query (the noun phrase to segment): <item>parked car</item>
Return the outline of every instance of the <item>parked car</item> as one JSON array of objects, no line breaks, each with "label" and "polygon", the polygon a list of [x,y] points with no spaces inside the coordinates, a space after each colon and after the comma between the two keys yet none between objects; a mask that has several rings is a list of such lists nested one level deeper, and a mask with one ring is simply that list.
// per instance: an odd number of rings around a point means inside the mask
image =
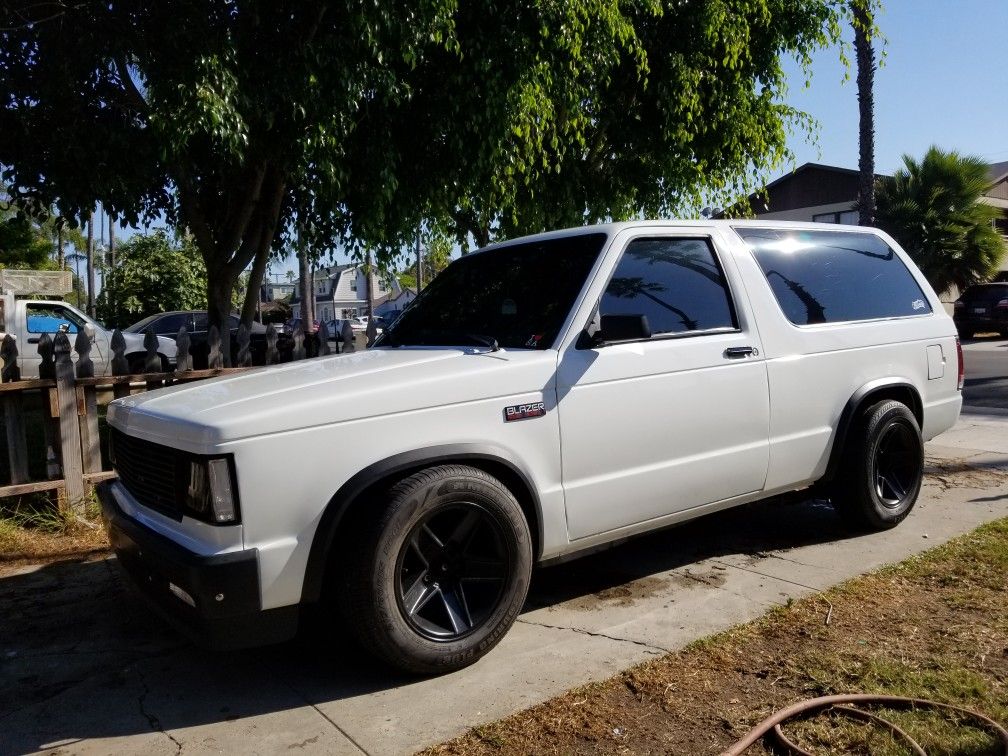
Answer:
[{"label": "parked car", "polygon": [[954,319],[959,335],[963,338],[972,338],[976,333],[995,332],[1008,339],[1008,281],[972,285],[966,288],[954,304]]},{"label": "parked car", "polygon": [[[41,361],[37,348],[43,333],[53,338],[60,332],[68,334],[72,348],[78,332],[83,331],[90,337],[92,346],[89,355],[94,364],[96,375],[111,375],[111,362],[114,356],[111,348],[112,332],[68,303],[54,300],[17,299],[11,294],[1,294],[0,299],[0,339],[9,334],[15,337],[19,352],[18,361],[22,378],[37,378]],[[146,352],[142,337],[127,331],[122,333],[125,341],[125,354],[131,373],[145,372]],[[173,341],[159,338],[157,352],[160,358],[162,370],[167,371],[175,367],[176,349]]]},{"label": "parked car", "polygon": [[304,607],[324,602],[376,656],[413,673],[443,673],[475,662],[503,637],[523,606],[533,565],[571,558],[630,536],[766,497],[814,488],[854,527],[873,531],[894,527],[912,511],[922,483],[924,442],[954,425],[962,405],[963,363],[954,324],[921,272],[890,236],[868,228],[750,221],[622,222],[506,241],[458,259],[437,276],[372,349],[342,358],[131,396],[108,406],[118,480],[100,487],[103,511],[120,562],[154,604],[203,643],[251,646],[292,636]]},{"label": "parked car", "polygon": [[[292,335],[302,324],[302,319],[297,318],[287,321],[283,327],[283,332],[288,335]],[[312,330],[317,331],[319,327],[319,320],[312,320]]]},{"label": "parked car", "polygon": [[[160,337],[175,340],[181,328],[185,327],[190,337],[190,355],[192,356],[194,369],[206,369],[209,363],[208,318],[207,311],[196,310],[194,311],[173,311],[152,315],[124,329],[124,333],[143,334],[149,327]],[[267,346],[267,326],[253,321],[249,326],[250,336],[250,348],[253,364],[264,365]],[[230,351],[232,363],[236,360],[238,351],[237,336],[240,320],[237,315],[231,314],[229,318],[230,328]],[[293,341],[287,336],[278,333],[278,350],[285,359],[289,359]]]},{"label": "parked car", "polygon": [[[358,316],[350,319],[351,326],[353,330],[363,332],[367,330],[368,325],[370,318],[369,316]],[[377,333],[382,333],[386,325],[385,319],[379,316],[374,317]]]}]

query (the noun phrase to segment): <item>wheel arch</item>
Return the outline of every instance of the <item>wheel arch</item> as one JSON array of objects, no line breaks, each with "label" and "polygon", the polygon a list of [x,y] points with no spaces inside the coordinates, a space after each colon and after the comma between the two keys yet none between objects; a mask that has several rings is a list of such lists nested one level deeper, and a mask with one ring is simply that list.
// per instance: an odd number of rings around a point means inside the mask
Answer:
[{"label": "wheel arch", "polygon": [[540,500],[532,479],[522,462],[506,449],[491,444],[453,444],[426,448],[398,454],[369,465],[348,479],[331,498],[323,511],[312,540],[306,567],[301,599],[302,604],[317,602],[321,595],[330,558],[342,525],[351,511],[365,503],[369,495],[415,472],[435,465],[457,463],[478,468],[499,479],[516,497],[527,519],[533,543],[533,562],[538,561],[541,554],[543,539],[543,523]]},{"label": "wheel arch", "polygon": [[836,429],[828,463],[821,482],[828,482],[833,480],[840,466],[848,435],[852,426],[864,409],[880,401],[889,399],[899,401],[909,408],[917,421],[919,427],[923,429],[923,403],[917,387],[906,379],[891,377],[878,379],[865,384],[850,397],[842,412]]}]

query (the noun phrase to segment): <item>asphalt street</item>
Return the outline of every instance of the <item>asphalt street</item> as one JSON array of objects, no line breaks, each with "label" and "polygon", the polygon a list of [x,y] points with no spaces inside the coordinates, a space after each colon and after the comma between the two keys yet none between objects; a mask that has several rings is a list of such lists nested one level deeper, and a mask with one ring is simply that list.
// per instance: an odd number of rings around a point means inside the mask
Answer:
[{"label": "asphalt street", "polygon": [[967,408],[981,408],[985,410],[1000,410],[1008,413],[1008,340],[997,338],[978,338],[964,341],[963,346],[966,379],[964,389],[964,402]]}]

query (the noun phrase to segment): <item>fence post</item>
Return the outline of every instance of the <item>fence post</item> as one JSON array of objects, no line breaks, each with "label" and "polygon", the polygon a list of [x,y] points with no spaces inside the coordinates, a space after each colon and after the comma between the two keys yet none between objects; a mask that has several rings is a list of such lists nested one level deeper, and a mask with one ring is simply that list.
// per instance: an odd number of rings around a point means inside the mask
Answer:
[{"label": "fence post", "polygon": [[[162,373],[163,369],[161,359],[157,351],[159,343],[158,337],[153,331],[152,327],[148,327],[145,332],[143,344],[146,351],[144,366],[145,373]],[[147,390],[152,390],[161,387],[166,382],[161,378],[151,378],[148,376],[146,383]]]},{"label": "fence post", "polygon": [[56,335],[54,342],[56,385],[58,405],[61,454],[64,484],[63,490],[64,496],[60,503],[62,508],[81,509],[84,496],[84,487],[81,450],[81,440],[78,419],[78,410],[74,376],[74,367],[70,355],[71,351],[69,339],[66,333],[61,332]]},{"label": "fence post", "polygon": [[190,352],[191,344],[190,338],[185,326],[182,326],[179,331],[176,342],[177,349],[176,364],[176,374],[193,370],[192,359]]},{"label": "fence post", "polygon": [[[115,329],[110,342],[110,347],[113,353],[113,358],[111,361],[112,376],[125,376],[130,374],[130,370],[128,362],[125,356],[126,342],[119,329]],[[117,383],[113,385],[113,395],[116,399],[128,396],[130,392],[130,388],[128,383]]]},{"label": "fence post", "polygon": [[294,344],[292,355],[292,360],[296,361],[305,359],[306,352],[304,346],[304,331],[302,325],[298,325],[293,334]]},{"label": "fence post", "polygon": [[321,322],[316,334],[318,341],[318,347],[317,356],[325,356],[330,354],[330,348],[328,343],[329,337],[328,329],[325,322]]},{"label": "fence post", "polygon": [[216,325],[212,325],[209,330],[208,335],[209,354],[208,359],[208,369],[219,369],[224,367],[224,361],[221,349],[221,335],[219,330]]},{"label": "fence post", "polygon": [[276,330],[275,325],[271,323],[267,326],[266,335],[267,346],[265,356],[265,365],[271,365],[279,362],[279,355],[277,347],[277,342],[278,336]]},{"label": "fence post", "polygon": [[[83,408],[83,413],[79,418],[81,445],[84,472],[100,472],[102,468],[100,439],[98,425],[96,393],[96,385],[77,385],[76,390],[78,408]],[[75,350],[78,354],[76,369],[77,378],[94,378],[94,364],[90,357],[92,341],[83,331],[79,331],[75,340]]]},{"label": "fence post", "polygon": [[[58,461],[60,450],[58,442],[59,434],[59,410],[56,388],[47,388],[40,391],[41,408],[45,450],[46,454],[46,474],[48,479],[56,479],[60,474],[60,466]],[[37,350],[40,356],[39,379],[55,380],[55,364],[53,358],[53,341],[48,333],[42,333],[39,339]]]},{"label": "fence post", "polygon": [[234,367],[247,367],[252,365],[252,360],[250,350],[250,335],[248,326],[242,321],[237,330],[237,344],[238,348]]},{"label": "fence post", "polygon": [[355,339],[354,332],[348,321],[344,320],[341,331],[340,338],[342,342],[342,352],[354,351],[355,347]]},{"label": "fence post", "polygon": [[[12,484],[24,483],[29,481],[27,454],[26,430],[21,392],[4,393],[3,401],[9,462]],[[20,380],[20,372],[17,362],[18,352],[16,342],[12,335],[6,334],[0,346],[0,356],[3,360],[2,381],[6,383]]]}]

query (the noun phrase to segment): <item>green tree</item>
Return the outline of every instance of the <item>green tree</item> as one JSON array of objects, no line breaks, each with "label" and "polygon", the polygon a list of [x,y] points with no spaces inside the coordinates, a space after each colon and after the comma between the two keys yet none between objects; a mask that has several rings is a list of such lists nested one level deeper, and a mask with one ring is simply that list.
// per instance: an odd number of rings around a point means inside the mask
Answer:
[{"label": "green tree", "polygon": [[206,302],[206,274],[200,254],[189,237],[173,238],[164,230],[158,230],[150,234],[137,234],[117,246],[115,269],[103,269],[103,286],[97,300],[98,317],[110,327],[124,327],[155,313],[173,310],[204,309]]},{"label": "green tree", "polygon": [[936,291],[943,292],[955,284],[960,290],[971,284],[989,279],[996,272],[1005,253],[1005,245],[992,223],[999,214],[997,209],[978,201],[989,185],[986,163],[978,157],[963,156],[954,151],[946,152],[933,145],[920,161],[904,155],[904,167],[896,171],[893,176],[881,179],[877,186],[877,224],[893,236],[915,261]]},{"label": "green tree", "polygon": [[0,8],[0,160],[5,178],[38,208],[56,203],[65,217],[83,218],[98,200],[127,224],[160,217],[191,230],[206,267],[210,321],[223,323],[239,273],[252,269],[241,316],[250,321],[270,250],[280,249],[299,219],[310,219],[310,249],[325,250],[341,242],[359,255],[372,248],[380,258],[393,259],[423,221],[450,224],[461,242],[471,233],[480,245],[497,236],[638,213],[661,215],[700,204],[706,194],[742,196],[789,156],[785,141],[791,127],[811,125],[808,117],[786,105],[782,56],[794,56],[807,65],[814,50],[837,39],[849,7],[835,0],[571,0],[564,2],[502,0],[327,4],[311,0],[159,3],[146,0],[56,5],[16,0]]}]

